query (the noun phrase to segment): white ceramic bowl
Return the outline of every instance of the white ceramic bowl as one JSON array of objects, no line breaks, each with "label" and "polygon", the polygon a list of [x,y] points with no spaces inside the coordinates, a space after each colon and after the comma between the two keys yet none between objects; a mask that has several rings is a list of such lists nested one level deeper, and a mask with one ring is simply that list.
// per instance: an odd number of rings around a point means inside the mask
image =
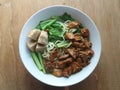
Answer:
[{"label": "white ceramic bowl", "polygon": [[[72,7],[60,5],[56,6],[52,6],[45,8],[41,10],[40,10],[31,16],[25,24],[22,29],[19,40],[19,51],[21,58],[22,61],[24,65],[30,74],[38,80],[46,84],[54,86],[68,86],[73,85],[84,80],[85,79],[91,74],[97,65],[98,64],[101,52],[101,41],[99,32],[96,26],[90,17],[88,16],[80,10],[77,9]],[[90,39],[93,45],[92,48],[93,49],[95,54],[94,55],[92,59],[91,58],[91,63],[80,71],[80,72],[77,73],[72,75],[68,78],[61,77],[61,78],[56,77],[50,74],[44,74],[40,71],[38,69],[33,61],[33,60],[30,55],[29,51],[26,45],[27,40],[28,38],[27,36],[30,31],[35,28],[41,20],[49,19],[48,18],[54,15],[61,15],[65,12],[66,12],[72,16],[75,19],[81,22],[85,27],[89,29],[90,33]]]}]

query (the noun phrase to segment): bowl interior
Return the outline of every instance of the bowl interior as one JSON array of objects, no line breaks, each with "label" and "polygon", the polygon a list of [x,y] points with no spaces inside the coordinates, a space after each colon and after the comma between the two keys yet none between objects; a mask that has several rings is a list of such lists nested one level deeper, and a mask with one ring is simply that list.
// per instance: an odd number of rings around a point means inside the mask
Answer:
[{"label": "bowl interior", "polygon": [[[86,14],[79,10],[71,7],[65,6],[50,6],[52,7],[48,7],[39,11],[30,17],[30,18],[25,24],[21,32],[19,42],[19,48],[21,59],[23,63],[26,68],[34,77],[40,81],[49,85],[56,86],[67,86],[75,84],[83,80],[89,76],[95,68],[99,60],[100,55],[101,51],[101,42],[99,33],[94,23]],[[90,33],[90,40],[92,43],[93,44],[92,49],[93,49],[95,54],[94,55],[92,59],[91,58],[91,63],[80,71],[81,72],[72,75],[68,78],[64,78],[64,77],[59,78],[49,74],[44,74],[40,71],[38,69],[34,63],[31,57],[28,49],[26,45],[27,40],[28,38],[27,36],[30,31],[35,28],[38,23],[43,20],[47,19],[52,16],[55,15],[61,15],[65,12],[66,12],[72,16],[75,19],[81,22],[84,26],[85,27],[89,29]]]}]

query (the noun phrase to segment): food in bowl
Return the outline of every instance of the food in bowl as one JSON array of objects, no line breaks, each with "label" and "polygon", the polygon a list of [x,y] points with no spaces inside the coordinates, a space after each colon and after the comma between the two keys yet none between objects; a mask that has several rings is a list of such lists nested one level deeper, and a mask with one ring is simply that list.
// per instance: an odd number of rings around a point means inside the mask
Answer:
[{"label": "food in bowl", "polygon": [[91,47],[92,47],[92,43],[90,41],[89,36],[90,38],[89,30],[83,26],[80,22],[71,17],[71,15],[64,13],[63,15],[59,16],[53,16],[46,20],[40,21],[40,23],[34,28],[36,29],[31,30],[28,36],[28,38],[27,45],[30,51],[32,57],[35,63],[39,70],[40,70],[44,73],[49,73],[55,76],[60,77],[68,77],[71,75],[80,71],[86,66],[90,63],[90,60],[94,54],[94,52]]},{"label": "food in bowl", "polygon": [[[48,85],[60,87],[70,86],[78,83],[82,81],[88,77],[93,71],[96,67],[99,62],[101,51],[101,40],[99,31],[96,26],[92,19],[90,17],[80,10],[73,7],[62,5],[57,5],[53,6],[50,6],[40,10],[33,14],[27,21],[24,25],[20,34],[19,41],[19,51],[21,59],[22,62],[27,70],[33,77],[42,82]],[[72,16],[71,17],[80,22],[81,22],[84,27],[89,29],[89,38],[91,43],[92,41],[92,50],[94,51],[94,55],[93,56],[90,60],[90,64],[85,67],[80,71],[74,74],[73,74],[68,78],[63,77],[59,77],[59,78],[51,74],[45,74],[37,68],[36,64],[35,64],[33,59],[31,58],[30,51],[27,46],[26,43],[28,41],[28,37],[27,37],[31,30],[35,29],[35,28],[38,24],[41,21],[46,20],[52,16],[59,16],[64,14],[64,12],[68,12],[67,13]]]}]

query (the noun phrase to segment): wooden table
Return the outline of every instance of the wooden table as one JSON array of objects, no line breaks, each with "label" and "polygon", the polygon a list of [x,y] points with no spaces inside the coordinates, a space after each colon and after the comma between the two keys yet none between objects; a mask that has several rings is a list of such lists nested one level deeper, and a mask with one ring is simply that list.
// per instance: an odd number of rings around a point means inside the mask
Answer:
[{"label": "wooden table", "polygon": [[86,13],[93,19],[97,26],[100,32],[102,41],[102,52],[99,64],[94,72],[96,74],[92,74],[89,78],[82,82],[76,85],[70,87],[70,90],[120,90],[120,0],[0,0],[0,90],[64,90],[64,88],[61,88],[48,86],[40,82],[31,76],[27,71],[23,65],[20,59],[18,48],[19,35],[23,25],[30,16],[38,10],[39,10],[47,6],[56,5],[67,5],[75,7],[82,10]]}]

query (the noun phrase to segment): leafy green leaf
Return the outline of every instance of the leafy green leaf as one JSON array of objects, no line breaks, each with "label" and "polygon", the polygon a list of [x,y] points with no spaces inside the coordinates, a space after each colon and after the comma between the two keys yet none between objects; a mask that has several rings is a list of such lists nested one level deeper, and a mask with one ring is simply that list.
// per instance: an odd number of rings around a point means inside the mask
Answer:
[{"label": "leafy green leaf", "polygon": [[54,23],[53,25],[52,23],[52,27],[61,29],[62,27],[62,25],[58,23]]},{"label": "leafy green leaf", "polygon": [[54,23],[56,22],[57,18],[56,16],[52,16],[51,18],[47,20],[41,21],[40,22],[36,27],[38,29],[46,30],[44,29],[46,29]]},{"label": "leafy green leaf", "polygon": [[50,20],[42,21],[40,24],[41,29],[43,30],[47,29],[47,27],[51,25],[55,22],[56,22],[56,19],[52,19],[54,20],[51,19]]},{"label": "leafy green leaf", "polygon": [[63,37],[64,32],[63,31],[62,29],[56,28],[51,27],[49,30],[49,34],[57,37]]},{"label": "leafy green leaf", "polygon": [[63,40],[63,38],[61,37],[57,37],[53,35],[49,35],[48,38],[49,42],[53,42],[54,43],[58,40]]},{"label": "leafy green leaf", "polygon": [[70,15],[65,12],[62,16],[59,16],[59,19],[63,21],[69,20],[74,21],[74,19],[70,16],[72,15]]}]

